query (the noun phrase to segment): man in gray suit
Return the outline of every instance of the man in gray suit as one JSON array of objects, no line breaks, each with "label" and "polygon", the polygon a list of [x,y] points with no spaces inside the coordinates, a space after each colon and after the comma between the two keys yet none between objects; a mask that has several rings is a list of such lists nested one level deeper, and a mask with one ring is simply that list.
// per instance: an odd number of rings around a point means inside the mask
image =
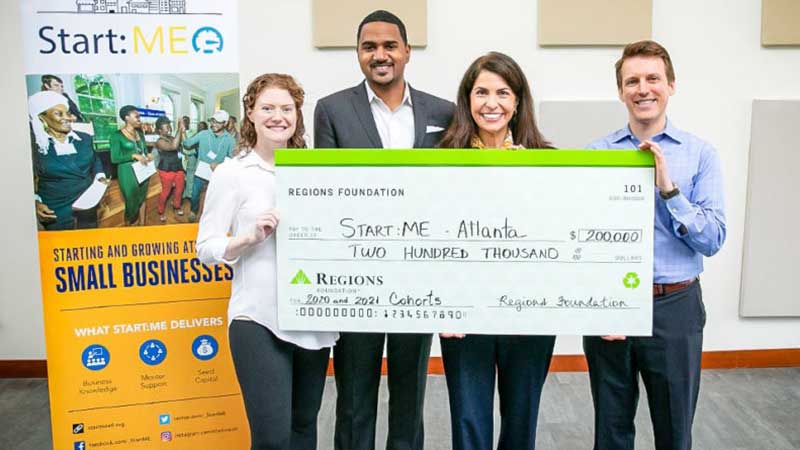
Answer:
[{"label": "man in gray suit", "polygon": [[[411,88],[404,78],[404,69],[410,58],[410,53],[405,26],[399,18],[390,12],[378,10],[363,18],[357,33],[358,61],[367,81],[321,99],[316,106],[314,120],[315,148],[434,148],[452,119],[454,105],[450,102]],[[387,346],[389,399],[388,450],[416,450],[424,448],[423,409],[428,362],[432,336],[428,334],[343,333],[333,350],[337,390],[335,450],[374,450],[377,405],[384,340]]]}]

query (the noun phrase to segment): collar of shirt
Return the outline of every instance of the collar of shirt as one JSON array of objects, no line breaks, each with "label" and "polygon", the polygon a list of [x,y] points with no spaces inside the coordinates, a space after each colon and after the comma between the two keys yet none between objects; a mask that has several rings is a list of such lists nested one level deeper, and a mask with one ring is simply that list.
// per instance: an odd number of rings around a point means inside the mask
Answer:
[{"label": "collar of shirt", "polygon": [[212,131],[208,129],[210,136],[214,139],[219,140],[225,138],[226,135],[230,137],[230,133],[225,129],[221,130],[223,132],[218,135]]},{"label": "collar of shirt", "polygon": [[[674,126],[668,118],[665,127],[663,130],[652,137],[652,141],[659,142],[665,138],[668,138],[677,144],[681,144],[686,140],[683,132]],[[641,142],[633,133],[630,128],[629,124],[617,131],[610,141],[617,144],[625,139],[629,139],[637,146]]]},{"label": "collar of shirt", "polygon": [[73,142],[76,141],[81,141],[80,137],[73,131],[69,131],[64,142],[60,142],[52,137],[50,138],[53,143],[54,149],[57,156],[63,156],[77,153],[77,149],[74,147]]},{"label": "collar of shirt", "polygon": [[[364,83],[366,88],[368,100],[370,104],[377,101],[388,109],[388,107],[382,99],[376,95],[374,91],[371,88],[368,82],[365,79]],[[410,88],[407,81],[404,86],[404,94],[403,99],[400,106],[404,105],[413,106],[410,94]]]},{"label": "collar of shirt", "polygon": [[254,150],[250,149],[242,149],[239,158],[243,167],[258,167],[264,170],[275,173],[275,167],[270,165],[259,156]]},{"label": "collar of shirt", "polygon": [[410,86],[406,83],[404,86],[403,102],[396,108],[392,111],[385,102],[376,95],[365,81],[369,102],[370,110],[383,148],[413,148],[415,140],[415,122],[410,93]]},{"label": "collar of shirt", "polygon": [[[207,133],[205,141],[201,140],[199,142],[200,146],[199,151],[200,154],[206,156],[211,152],[215,155],[212,159],[216,160],[222,156],[229,156],[220,150],[230,150],[221,148],[228,140],[232,140],[232,136],[225,129],[218,135],[210,130],[205,130]],[[220,160],[215,162],[221,162],[221,158]]]}]

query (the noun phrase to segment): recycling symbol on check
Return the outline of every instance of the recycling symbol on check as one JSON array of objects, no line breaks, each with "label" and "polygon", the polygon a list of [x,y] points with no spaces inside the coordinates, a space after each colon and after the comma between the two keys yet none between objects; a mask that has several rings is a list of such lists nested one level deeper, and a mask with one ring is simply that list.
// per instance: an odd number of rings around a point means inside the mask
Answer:
[{"label": "recycling symbol on check", "polygon": [[626,288],[633,289],[637,288],[640,284],[640,280],[637,273],[633,272],[628,272],[623,279],[623,284]]}]

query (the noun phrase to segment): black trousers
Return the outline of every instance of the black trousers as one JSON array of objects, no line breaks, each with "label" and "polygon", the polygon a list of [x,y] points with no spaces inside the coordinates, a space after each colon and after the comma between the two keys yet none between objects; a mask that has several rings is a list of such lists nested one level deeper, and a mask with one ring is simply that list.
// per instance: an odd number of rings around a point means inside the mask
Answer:
[{"label": "black trousers", "polygon": [[428,364],[432,335],[428,334],[342,333],[334,349],[334,363],[337,394],[334,446],[335,450],[374,450],[377,407],[384,343],[387,342],[388,381],[389,394],[388,433],[386,446],[387,450],[422,450],[424,442],[423,411]]},{"label": "black trousers", "polygon": [[43,223],[44,228],[47,230],[63,230],[86,229],[93,229],[98,227],[97,212],[97,207],[86,210],[76,211],[72,211],[72,215],[65,220],[60,221]]},{"label": "black trousers", "polygon": [[584,337],[583,344],[588,363],[595,414],[595,450],[633,450],[635,433],[634,422],[639,396],[639,374],[646,389],[657,450],[690,450],[692,446],[691,430],[699,392],[703,333],[706,317],[699,280],[686,288],[668,295],[655,297],[653,307],[653,337],[630,337],[622,341],[605,341],[598,337]]},{"label": "black trousers", "polygon": [[233,320],[229,329],[230,346],[237,377],[241,388],[251,434],[251,450],[317,450],[317,417],[321,403],[330,351],[327,347],[320,350],[307,350],[279,339],[263,326],[251,321]]},{"label": "black trousers", "polygon": [[556,336],[518,336],[468,335],[463,338],[441,338],[441,345],[449,398],[451,416],[452,446],[453,450],[491,450],[493,438],[493,409],[496,377],[500,405],[501,423],[498,450],[533,450],[535,446],[539,407],[542,390],[549,368]]}]

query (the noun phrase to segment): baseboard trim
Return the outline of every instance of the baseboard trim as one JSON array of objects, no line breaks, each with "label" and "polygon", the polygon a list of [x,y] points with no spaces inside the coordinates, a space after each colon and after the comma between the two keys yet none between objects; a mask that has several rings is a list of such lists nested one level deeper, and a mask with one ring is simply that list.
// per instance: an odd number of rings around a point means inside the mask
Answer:
[{"label": "baseboard trim", "polygon": [[0,378],[47,378],[47,365],[46,360],[0,360]]},{"label": "baseboard trim", "polygon": [[796,349],[777,349],[755,350],[722,351],[704,352],[701,366],[705,369],[761,368],[800,367],[800,348]]},{"label": "baseboard trim", "polygon": [[[769,368],[792,367],[800,367],[800,348],[795,349],[738,350],[734,351],[711,351],[703,353],[702,365],[703,369]],[[46,360],[0,360],[0,378],[47,378]],[[585,372],[587,368],[585,357],[581,355],[557,355],[552,358],[550,372]],[[439,375],[445,374],[441,357],[430,357],[428,374]],[[333,375],[333,365],[331,361],[328,370],[328,374]],[[382,372],[386,375],[386,359],[382,365]]]}]

